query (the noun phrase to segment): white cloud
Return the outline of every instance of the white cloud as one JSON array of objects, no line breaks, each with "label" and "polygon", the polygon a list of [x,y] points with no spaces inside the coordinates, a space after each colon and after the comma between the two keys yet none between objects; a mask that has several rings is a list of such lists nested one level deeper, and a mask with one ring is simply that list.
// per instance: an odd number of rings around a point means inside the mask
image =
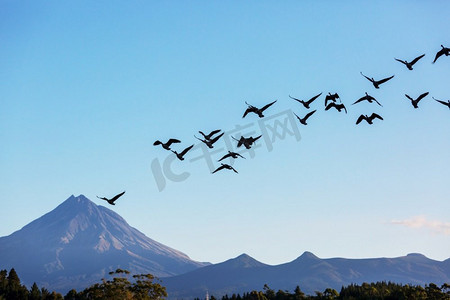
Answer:
[{"label": "white cloud", "polygon": [[411,228],[419,229],[420,228],[425,228],[430,230],[434,233],[439,234],[450,235],[450,222],[445,222],[434,220],[429,220],[424,216],[416,216],[409,219],[403,220],[393,220],[389,223],[397,225],[402,225]]}]

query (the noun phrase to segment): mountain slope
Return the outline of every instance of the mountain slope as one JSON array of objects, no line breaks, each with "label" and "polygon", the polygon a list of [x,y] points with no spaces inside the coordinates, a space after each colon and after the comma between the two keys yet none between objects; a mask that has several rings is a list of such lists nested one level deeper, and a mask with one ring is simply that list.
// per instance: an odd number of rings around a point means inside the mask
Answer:
[{"label": "mountain slope", "polygon": [[0,269],[9,269],[14,267],[25,284],[31,284],[35,281],[40,285],[62,292],[72,288],[82,289],[91,284],[97,282],[110,271],[120,267],[135,273],[151,273],[157,277],[180,274],[208,264],[193,261],[185,254],[152,240],[128,224],[124,219],[114,212],[102,206],[98,206],[82,195],[76,197],[72,196],[50,212],[28,224],[20,230],[8,236],[0,238]]},{"label": "mountain slope", "polygon": [[[205,267],[180,275],[161,279],[167,288],[171,299],[178,298],[191,299],[197,297],[202,298],[207,291],[217,298],[227,294],[240,293],[263,289],[264,284],[275,290],[286,290],[293,291],[297,285],[308,294],[312,294],[316,291],[322,291],[329,287],[333,288],[339,291],[342,286],[354,283],[360,284],[364,282],[389,281],[406,284],[424,285],[432,282],[440,285],[446,282],[450,282],[450,267],[449,260],[442,262],[429,259],[420,254],[412,254],[402,257],[394,258],[348,259],[341,258],[321,259],[309,252],[305,252],[298,258],[291,262],[274,266],[263,264],[246,255],[240,256],[222,263]],[[253,262],[247,265],[246,261]]]}]

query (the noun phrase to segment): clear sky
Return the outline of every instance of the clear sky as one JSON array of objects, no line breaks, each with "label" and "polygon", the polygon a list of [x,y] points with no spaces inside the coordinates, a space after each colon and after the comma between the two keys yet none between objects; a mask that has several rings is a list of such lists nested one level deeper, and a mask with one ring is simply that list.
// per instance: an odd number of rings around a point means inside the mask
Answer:
[{"label": "clear sky", "polygon": [[[235,1],[17,1],[1,0],[0,8],[0,236],[8,235],[54,208],[71,195],[83,194],[98,204],[107,205],[148,236],[185,253],[195,260],[218,262],[246,253],[265,263],[276,264],[291,261],[307,250],[321,257],[394,257],[417,251],[433,259],[443,260],[450,257],[450,110],[432,99],[450,100],[450,57],[441,56],[435,64],[431,63],[441,44],[450,48],[449,1]],[[269,128],[264,138],[273,139],[273,144],[262,138],[253,153],[242,153],[247,159],[236,160],[233,165],[240,174],[224,170],[212,175],[204,156],[199,145],[186,155],[186,161],[176,161],[163,149],[152,145],[156,139],[178,138],[183,142],[172,147],[178,150],[198,142],[194,137],[198,130],[207,131],[222,129],[229,135],[236,127],[249,125],[241,133],[258,135],[262,128]],[[324,93],[310,106],[317,111],[305,126],[296,123],[299,134],[287,127],[293,111],[302,117],[308,111],[288,96],[307,99],[320,92]],[[348,109],[348,114],[324,110],[324,95],[337,92]],[[278,99],[266,112],[264,127],[252,113],[242,120],[247,101],[257,107]],[[354,123],[360,114],[381,114],[385,121],[375,120],[373,125]],[[392,80],[375,89],[359,72],[378,79],[396,74]],[[111,197],[124,189],[126,193],[113,208],[95,195]],[[366,103],[350,105],[365,93],[373,95],[384,107]],[[393,57],[410,60],[422,54],[427,54],[409,71]],[[418,96],[426,91],[430,93],[415,110],[404,95]],[[219,140],[217,148],[222,151],[212,154],[215,168],[226,147],[225,140]],[[182,179],[169,173],[184,173],[187,178]],[[280,135],[271,133],[275,126]]]}]

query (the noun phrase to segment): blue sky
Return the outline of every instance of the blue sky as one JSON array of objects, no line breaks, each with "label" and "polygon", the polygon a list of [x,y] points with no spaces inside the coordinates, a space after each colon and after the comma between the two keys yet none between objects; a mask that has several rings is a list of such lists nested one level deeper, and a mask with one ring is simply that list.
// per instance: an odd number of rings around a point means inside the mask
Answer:
[{"label": "blue sky", "polygon": [[[450,110],[430,98],[449,100],[450,57],[442,56],[435,64],[431,63],[441,44],[450,47],[448,20],[449,1],[376,1],[362,3],[358,1],[226,1],[136,1],[132,2],[106,1],[0,1],[0,202],[0,236],[8,235],[55,207],[71,195],[83,194],[98,204],[106,205],[96,195],[110,197],[124,190],[128,191],[112,209],[151,238],[184,252],[196,260],[219,262],[244,252],[266,263],[277,264],[293,260],[304,251],[311,251],[320,257],[393,257],[417,251],[437,260],[449,258],[450,232],[448,180],[450,176]],[[254,156],[233,163],[239,174],[223,171],[212,175],[204,160],[191,161],[201,150],[188,154],[184,162],[173,161],[170,166],[175,173],[189,172],[189,178],[180,182],[167,181],[164,189],[159,191],[151,165],[156,162],[163,165],[169,154],[152,143],[157,139],[179,138],[183,143],[173,148],[179,149],[198,142],[193,135],[199,131],[221,129],[228,132],[245,124],[258,131],[258,118],[254,114],[242,119],[246,101],[258,106],[278,100],[265,114],[268,118],[279,113],[282,122],[291,111],[303,116],[308,111],[287,96],[307,99],[321,92],[322,96],[311,106],[317,110],[306,127],[297,124],[301,137],[298,142],[291,134],[275,140],[271,152],[261,140]],[[337,91],[350,112],[346,114],[323,110],[324,94]],[[360,113],[382,114],[384,121],[355,126],[355,122]],[[359,72],[378,79],[396,74],[394,78],[376,90]],[[365,91],[377,98],[384,107],[366,103],[351,106]],[[426,91],[431,93],[414,109],[405,97],[405,93],[415,97]],[[393,57],[410,60],[426,53],[410,72]]]}]

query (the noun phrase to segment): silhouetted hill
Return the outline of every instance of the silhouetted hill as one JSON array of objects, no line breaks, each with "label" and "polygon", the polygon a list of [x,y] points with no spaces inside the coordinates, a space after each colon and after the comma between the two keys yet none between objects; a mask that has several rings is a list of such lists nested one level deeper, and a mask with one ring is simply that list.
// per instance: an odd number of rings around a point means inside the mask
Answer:
[{"label": "silhouetted hill", "polygon": [[108,272],[117,268],[127,269],[133,273],[151,273],[157,276],[167,276],[179,274],[196,269],[207,264],[193,261],[185,254],[152,240],[131,226],[115,212],[102,206],[98,206],[81,194],[77,197],[72,196],[50,212],[26,225],[20,230],[8,236],[0,238],[0,269],[9,269],[14,267],[25,284],[30,285],[36,281],[39,286],[45,286],[51,289],[64,292],[72,288],[83,289],[93,283],[99,282]]}]

